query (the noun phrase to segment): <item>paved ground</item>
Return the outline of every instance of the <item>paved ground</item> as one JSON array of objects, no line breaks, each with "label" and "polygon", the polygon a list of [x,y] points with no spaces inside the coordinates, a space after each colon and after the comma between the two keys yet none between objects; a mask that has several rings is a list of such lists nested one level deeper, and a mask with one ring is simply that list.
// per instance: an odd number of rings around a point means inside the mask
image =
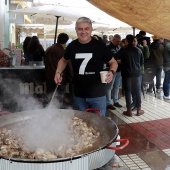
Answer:
[{"label": "paved ground", "polygon": [[135,111],[133,117],[128,117],[123,115],[122,112],[126,110],[124,97],[121,98],[119,102],[124,106],[120,110],[118,107],[115,111],[107,110],[107,116],[111,118],[118,125],[119,129],[119,135],[123,138],[127,138],[130,142],[128,146],[122,150],[116,152],[114,157],[108,164],[98,170],[159,170],[170,170],[170,101],[166,101],[163,99],[163,95],[162,91],[159,95],[158,93],[156,98],[152,92],[152,94],[148,93],[144,96],[146,97],[142,99],[142,108],[145,112],[145,114],[139,117],[135,116]]}]

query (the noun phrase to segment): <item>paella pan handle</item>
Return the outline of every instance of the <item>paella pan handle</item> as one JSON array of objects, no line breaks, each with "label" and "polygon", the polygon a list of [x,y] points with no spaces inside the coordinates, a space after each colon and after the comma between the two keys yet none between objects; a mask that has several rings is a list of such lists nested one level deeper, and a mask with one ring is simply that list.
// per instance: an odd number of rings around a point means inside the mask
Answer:
[{"label": "paella pan handle", "polygon": [[119,150],[123,149],[129,144],[129,140],[127,139],[118,139],[114,142],[124,142],[125,144],[119,147],[115,147],[109,146],[105,147],[108,149],[115,150]]},{"label": "paella pan handle", "polygon": [[0,116],[3,115],[10,114],[10,112],[6,111],[2,111],[1,113],[0,111]]},{"label": "paella pan handle", "polygon": [[87,112],[95,112],[96,114],[100,114],[101,112],[101,110],[97,108],[88,108],[84,111]]}]

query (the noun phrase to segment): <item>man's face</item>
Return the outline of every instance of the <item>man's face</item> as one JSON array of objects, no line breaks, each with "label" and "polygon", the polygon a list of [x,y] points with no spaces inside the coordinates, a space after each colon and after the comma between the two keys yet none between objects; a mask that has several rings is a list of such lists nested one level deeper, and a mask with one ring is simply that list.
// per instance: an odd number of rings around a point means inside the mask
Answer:
[{"label": "man's face", "polygon": [[109,41],[112,42],[113,40],[113,36],[111,34],[109,37]]},{"label": "man's face", "polygon": [[115,46],[116,46],[120,45],[121,41],[121,38],[113,38],[113,41],[112,41]]},{"label": "man's face", "polygon": [[75,29],[76,29],[76,34],[77,32],[78,39],[80,43],[85,44],[91,41],[91,39],[92,27],[90,23],[77,23],[77,25]]},{"label": "man's face", "polygon": [[129,45],[128,44],[127,40],[125,38],[125,46]]},{"label": "man's face", "polygon": [[159,43],[164,43],[164,39],[162,38],[160,38],[159,41]]},{"label": "man's face", "polygon": [[134,46],[137,46],[138,44],[138,42],[136,38],[134,38],[133,42]]}]

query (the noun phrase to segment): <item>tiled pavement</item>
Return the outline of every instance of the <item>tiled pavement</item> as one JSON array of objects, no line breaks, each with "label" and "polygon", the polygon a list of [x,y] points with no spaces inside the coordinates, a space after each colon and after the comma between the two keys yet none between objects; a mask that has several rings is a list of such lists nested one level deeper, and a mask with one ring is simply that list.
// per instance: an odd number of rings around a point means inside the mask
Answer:
[{"label": "tiled pavement", "polygon": [[[133,117],[128,117],[123,115],[122,112],[126,110],[125,104],[125,100],[123,97],[118,101],[124,106],[121,108],[117,108],[113,111],[109,110],[107,112],[107,116],[111,118],[118,125],[119,129],[119,134],[122,138],[126,138],[130,141],[128,146],[122,150],[116,151],[115,159],[111,160],[111,164],[106,165],[99,169],[104,170],[109,170],[113,169],[125,170],[129,169],[132,170],[170,170],[170,101],[166,101],[162,99],[162,93],[158,94],[156,98],[155,98],[154,94],[149,94],[148,92],[142,100],[142,108],[145,112],[145,114],[140,116],[135,116],[136,112],[133,112]],[[117,167],[112,165],[116,165],[117,162]]]}]

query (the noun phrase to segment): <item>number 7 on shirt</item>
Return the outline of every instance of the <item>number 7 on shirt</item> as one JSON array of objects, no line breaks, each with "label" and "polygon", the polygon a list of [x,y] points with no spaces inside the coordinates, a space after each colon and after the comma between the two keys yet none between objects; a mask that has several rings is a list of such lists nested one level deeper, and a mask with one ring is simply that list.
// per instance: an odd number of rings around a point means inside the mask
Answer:
[{"label": "number 7 on shirt", "polygon": [[76,54],[76,57],[74,58],[79,59],[84,59],[81,64],[79,70],[79,74],[84,75],[85,71],[85,69],[88,63],[92,57],[92,53],[82,53],[80,54]]}]

